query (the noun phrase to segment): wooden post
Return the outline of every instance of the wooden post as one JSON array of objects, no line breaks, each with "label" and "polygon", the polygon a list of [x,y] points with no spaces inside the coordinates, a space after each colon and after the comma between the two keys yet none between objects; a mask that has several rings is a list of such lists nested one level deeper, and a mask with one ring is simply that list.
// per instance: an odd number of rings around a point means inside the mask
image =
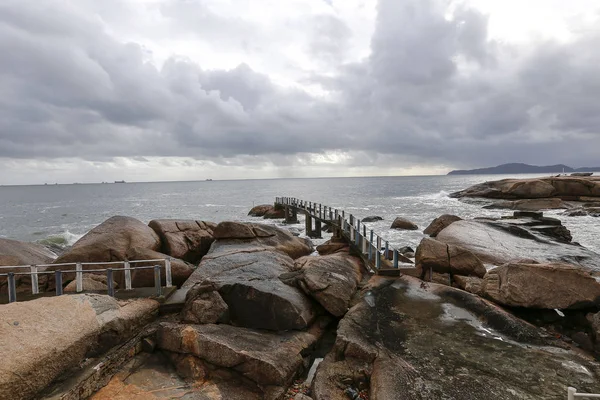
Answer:
[{"label": "wooden post", "polygon": [[389,254],[388,256],[389,248],[389,243],[386,239],[385,244],[385,248],[384,259],[389,260]]},{"label": "wooden post", "polygon": [[60,270],[56,270],[55,273],[55,283],[56,289],[55,287],[56,293],[56,295],[59,296],[63,294],[62,279],[62,271]]},{"label": "wooden post", "polygon": [[162,294],[161,279],[161,275],[160,266],[155,264],[154,269],[154,276],[155,288],[157,297],[160,297]]},{"label": "wooden post", "polygon": [[16,287],[15,276],[14,272],[8,272],[7,276],[8,284],[8,291],[9,303],[17,302],[16,301]]},{"label": "wooden post", "polygon": [[132,289],[131,270],[130,263],[127,261],[125,261],[124,264],[125,288],[125,290],[130,290]]},{"label": "wooden post", "polygon": [[393,254],[393,267],[397,269],[398,267],[399,269],[398,262],[398,250],[396,249],[394,249]]},{"label": "wooden post", "polygon": [[32,289],[32,294],[39,294],[39,283],[38,272],[38,268],[36,265],[32,265],[30,268],[31,279]]},{"label": "wooden post", "polygon": [[314,236],[318,238],[321,238],[322,234],[322,228],[321,221],[317,219],[315,221],[315,227]]},{"label": "wooden post", "polygon": [[78,293],[83,291],[83,287],[82,276],[83,275],[82,270],[82,264],[78,262],[77,264],[76,262],[76,292],[78,292]]},{"label": "wooden post", "polygon": [[169,256],[165,261],[165,271],[166,287],[171,287],[173,286],[172,281],[172,276],[171,259]]},{"label": "wooden post", "polygon": [[312,218],[307,212],[305,219],[305,234],[308,236],[310,236],[312,232]]}]

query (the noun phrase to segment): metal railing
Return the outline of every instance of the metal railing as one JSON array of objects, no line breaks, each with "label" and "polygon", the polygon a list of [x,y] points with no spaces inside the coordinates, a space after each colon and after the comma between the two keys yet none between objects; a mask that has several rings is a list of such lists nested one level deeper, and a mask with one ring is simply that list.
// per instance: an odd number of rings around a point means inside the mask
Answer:
[{"label": "metal railing", "polygon": [[[16,285],[16,277],[21,276],[30,276],[31,280],[31,291],[33,295],[39,294],[39,275],[54,275],[55,279],[55,289],[56,295],[63,295],[63,274],[70,273],[75,273],[76,291],[78,293],[83,291],[83,274],[88,273],[92,273],[97,274],[102,272],[106,273],[107,281],[107,293],[111,296],[115,297],[115,290],[113,276],[115,271],[123,271],[125,279],[125,290],[133,290],[131,272],[137,270],[154,269],[154,284],[157,296],[162,295],[161,276],[161,265],[132,267],[131,264],[160,262],[164,264],[165,272],[165,287],[172,287],[172,279],[171,258],[165,259],[136,260],[128,261],[102,262],[86,262],[14,266],[0,266],[0,277],[6,277],[8,288],[8,299],[10,303],[17,301]],[[122,265],[122,268],[114,268],[82,269],[87,265]],[[39,268],[69,267],[67,266],[75,266],[75,269],[43,271]],[[2,270],[27,269],[27,272],[17,272],[11,271],[2,274]]]},{"label": "metal railing", "polygon": [[[394,269],[408,269],[399,266],[400,251],[390,246],[389,241],[380,236],[372,230],[368,230],[365,224],[351,214],[346,214],[344,210],[341,210],[318,203],[290,197],[276,197],[275,203],[286,206],[294,207],[303,211],[308,215],[334,225],[347,235],[351,244],[358,248],[367,259],[370,267],[376,271],[382,268],[382,260],[390,260]],[[415,268],[411,266],[410,269]]]},{"label": "metal railing", "polygon": [[578,394],[576,389],[572,387],[568,387],[567,392],[568,396],[567,400],[574,400],[578,398],[600,398],[600,394],[579,393]]}]

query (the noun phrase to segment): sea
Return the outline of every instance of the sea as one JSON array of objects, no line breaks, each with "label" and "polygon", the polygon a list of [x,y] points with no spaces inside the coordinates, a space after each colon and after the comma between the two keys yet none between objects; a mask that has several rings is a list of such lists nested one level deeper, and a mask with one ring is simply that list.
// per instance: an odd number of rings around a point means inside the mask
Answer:
[{"label": "sea", "polygon": [[[191,219],[217,222],[226,221],[249,221],[281,225],[281,221],[270,221],[247,216],[249,210],[256,205],[273,203],[277,196],[294,197],[342,209],[360,219],[369,216],[380,216],[384,220],[365,224],[386,239],[395,247],[408,246],[415,248],[423,237],[422,230],[435,218],[443,214],[453,214],[464,218],[485,217],[498,217],[512,214],[510,210],[484,210],[485,201],[467,201],[450,198],[449,194],[478,183],[512,177],[527,178],[542,175],[466,175],[462,176],[421,176],[243,180],[178,182],[89,184],[21,186],[0,186],[0,237],[64,247],[71,245],[91,229],[112,216],[121,215],[134,217],[146,223],[154,219]],[[600,254],[600,219],[592,217],[564,217],[558,209],[544,214],[559,218],[572,234],[573,240]],[[419,226],[419,231],[403,231],[390,229],[391,222],[399,216],[409,219]],[[287,226],[301,235],[303,230],[302,215],[300,224]]]}]

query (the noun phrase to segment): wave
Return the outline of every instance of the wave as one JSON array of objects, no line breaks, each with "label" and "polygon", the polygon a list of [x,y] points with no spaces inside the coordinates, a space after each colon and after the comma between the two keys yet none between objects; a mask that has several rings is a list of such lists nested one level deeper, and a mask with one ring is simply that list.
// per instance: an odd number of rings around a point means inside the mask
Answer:
[{"label": "wave", "polygon": [[51,247],[55,247],[64,249],[65,248],[73,245],[76,241],[80,239],[83,235],[74,234],[67,230],[67,231],[63,232],[59,234],[51,235],[48,236],[43,239],[36,241],[36,243]]}]

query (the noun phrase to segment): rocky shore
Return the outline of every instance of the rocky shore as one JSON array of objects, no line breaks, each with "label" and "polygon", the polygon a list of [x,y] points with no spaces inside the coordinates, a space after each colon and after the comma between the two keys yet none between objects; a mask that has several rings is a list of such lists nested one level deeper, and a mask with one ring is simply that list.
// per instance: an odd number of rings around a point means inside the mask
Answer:
[{"label": "rocky shore", "polygon": [[[160,314],[162,298],[118,300],[100,293],[108,287],[99,275],[85,274],[84,293],[0,305],[0,357],[0,399],[152,399],[159,398],[255,400],[432,399],[565,399],[568,385],[585,392],[600,393],[600,255],[573,242],[570,232],[560,221],[536,211],[512,211],[497,219],[466,219],[444,214],[425,228],[423,238],[416,250],[405,249],[406,270],[398,278],[374,275],[351,246],[336,236],[316,248],[308,239],[276,226],[261,224],[259,218],[283,218],[272,205],[260,205],[249,211],[257,220],[251,223],[180,220],[153,220],[147,225],[130,217],[113,217],[93,229],[57,259],[46,248],[0,239],[0,265],[137,260],[172,257],[174,282],[183,294],[180,311]],[[538,180],[489,182],[454,195],[467,198],[473,196],[514,201],[543,199],[586,204],[600,200],[599,180],[592,178],[546,178]],[[134,286],[153,286],[152,275],[135,275]],[[40,283],[42,290],[52,291],[56,283],[49,278]],[[18,293],[25,293],[31,283],[21,278]],[[408,221],[400,219],[403,229],[416,229]],[[115,273],[115,283],[122,287],[123,277]],[[68,287],[74,277],[66,275],[63,284]]]}]

